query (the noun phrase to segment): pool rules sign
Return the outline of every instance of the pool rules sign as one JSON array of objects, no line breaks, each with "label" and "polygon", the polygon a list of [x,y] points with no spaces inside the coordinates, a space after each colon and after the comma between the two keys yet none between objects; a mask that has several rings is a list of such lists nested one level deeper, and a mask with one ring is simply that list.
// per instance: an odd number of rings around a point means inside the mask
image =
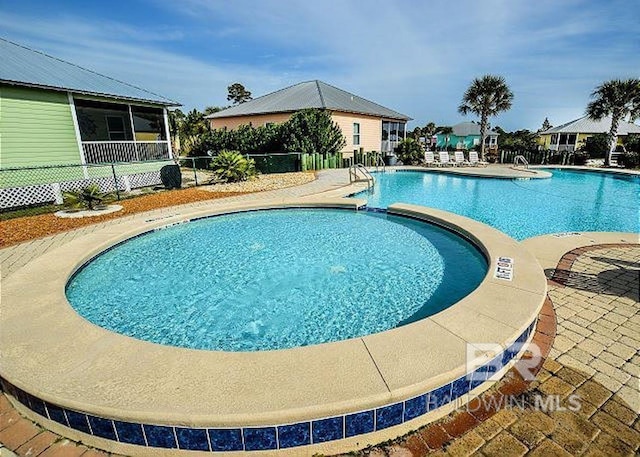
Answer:
[{"label": "pool rules sign", "polygon": [[494,272],[494,277],[501,280],[512,281],[513,277],[514,263],[513,259],[508,257],[499,257],[496,263],[496,266]]}]

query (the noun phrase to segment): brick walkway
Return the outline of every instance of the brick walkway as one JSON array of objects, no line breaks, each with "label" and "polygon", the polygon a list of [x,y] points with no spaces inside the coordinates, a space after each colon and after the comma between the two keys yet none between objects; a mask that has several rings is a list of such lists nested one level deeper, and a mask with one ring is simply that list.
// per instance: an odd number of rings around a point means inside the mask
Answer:
[{"label": "brick walkway", "polygon": [[[396,456],[446,455],[451,456],[480,455],[490,457],[529,456],[637,456],[640,448],[640,356],[637,351],[640,346],[640,245],[624,246],[579,248],[563,257],[550,282],[549,296],[553,302],[557,320],[557,333],[548,357],[536,378],[517,399],[526,404],[525,408],[502,409],[480,424],[472,423],[460,437],[449,424],[456,422],[455,415],[440,422],[439,434],[425,433],[430,427],[403,438],[397,443],[368,450],[362,454]],[[540,404],[550,405],[549,399],[557,398],[566,410],[544,411],[534,409],[537,396]],[[581,406],[578,411],[569,410],[572,398]]]}]

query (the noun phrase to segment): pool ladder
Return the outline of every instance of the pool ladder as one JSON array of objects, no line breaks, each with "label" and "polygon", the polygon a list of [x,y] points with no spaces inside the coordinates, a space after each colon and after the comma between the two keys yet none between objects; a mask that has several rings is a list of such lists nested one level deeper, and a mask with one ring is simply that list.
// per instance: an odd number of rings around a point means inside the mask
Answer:
[{"label": "pool ladder", "polygon": [[355,164],[350,166],[348,172],[349,170],[349,175],[350,183],[359,182],[367,182],[367,190],[373,189],[375,182],[374,178],[364,165],[360,163]]},{"label": "pool ladder", "polygon": [[516,157],[515,155],[513,166],[516,167],[521,163],[525,169],[528,169],[529,165],[527,160],[526,159],[523,155],[517,155]]},{"label": "pool ladder", "polygon": [[383,158],[381,154],[375,154],[374,164],[373,164],[377,173],[381,167],[383,174],[386,170],[386,165]]}]

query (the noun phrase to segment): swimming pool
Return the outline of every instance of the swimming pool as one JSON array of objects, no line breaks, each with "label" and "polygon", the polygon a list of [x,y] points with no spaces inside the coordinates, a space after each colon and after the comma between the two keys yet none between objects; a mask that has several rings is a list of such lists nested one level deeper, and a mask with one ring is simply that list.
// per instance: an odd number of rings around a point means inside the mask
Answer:
[{"label": "swimming pool", "polygon": [[95,324],[122,334],[157,343],[187,348],[233,351],[251,351],[290,348],[347,339],[387,330],[434,314],[463,298],[479,285],[487,271],[486,261],[476,247],[459,236],[434,225],[399,216],[331,209],[285,209],[239,213],[197,220],[145,234],[117,246],[91,261],[69,281],[66,292],[69,301],[79,314]]},{"label": "swimming pool", "polygon": [[481,221],[498,229],[519,240],[548,233],[582,231],[617,231],[640,232],[639,207],[640,203],[640,176],[557,169],[547,169],[554,175],[549,179],[504,179],[469,177],[435,172],[408,171],[376,173],[376,184],[371,195],[366,191],[357,195],[368,199],[368,205],[372,207],[385,207],[396,202],[414,203],[449,211]]}]

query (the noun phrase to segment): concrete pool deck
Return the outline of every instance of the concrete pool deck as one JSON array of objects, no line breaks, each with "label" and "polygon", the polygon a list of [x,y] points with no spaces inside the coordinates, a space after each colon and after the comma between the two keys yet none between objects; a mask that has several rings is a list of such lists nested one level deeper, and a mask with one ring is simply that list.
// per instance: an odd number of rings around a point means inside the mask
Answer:
[{"label": "concrete pool deck", "polygon": [[[40,399],[63,408],[89,413],[93,416],[138,423],[198,427],[266,427],[356,413],[398,404],[466,377],[466,344],[491,343],[506,350],[529,329],[545,299],[546,281],[535,259],[517,243],[498,231],[476,221],[437,210],[411,205],[392,205],[388,212],[437,223],[471,238],[490,260],[489,272],[480,286],[463,300],[432,317],[388,331],[334,343],[285,350],[242,353],[188,350],[143,342],[104,330],[85,321],[69,306],[63,290],[74,269],[109,246],[143,232],[191,218],[243,210],[296,206],[342,207],[355,209],[365,202],[351,198],[319,201],[264,202],[248,205],[230,204],[225,208],[212,209],[155,220],[132,221],[86,234],[33,260],[3,281],[2,346],[3,357],[2,374],[4,380]],[[375,432],[292,450],[292,454],[343,451],[391,438],[447,413],[451,409],[446,406],[386,429],[380,425]],[[66,429],[55,422],[30,414],[44,426],[78,440],[117,452],[158,453],[158,448],[138,448]],[[493,271],[500,257],[509,257],[516,266],[512,280],[496,278]],[[490,350],[478,348],[476,357],[486,363],[501,353],[494,347]],[[476,395],[488,387],[482,382],[461,395]]]},{"label": "concrete pool deck", "polygon": [[[27,257],[27,261],[35,258],[50,250],[63,245],[71,240],[88,233],[92,233],[101,228],[93,226],[76,232],[82,233],[73,233],[71,232],[59,235],[42,240],[37,240],[0,251],[0,257],[2,260],[2,272],[4,277],[9,276],[19,268],[25,261],[22,257]],[[573,244],[567,242],[571,239],[576,240],[583,238],[578,245],[586,240],[588,245],[592,245],[600,243],[638,243],[637,234],[596,234],[583,234],[561,237],[557,239],[553,238],[536,240],[535,238],[531,240],[530,249],[534,251],[539,248],[544,251],[542,256],[538,260],[545,265],[553,265],[553,259],[562,257],[564,249],[571,250]],[[324,181],[320,182],[316,181],[313,190],[309,189],[289,189],[284,192],[280,191],[274,191],[278,196],[278,198],[285,198],[284,193],[302,194],[303,198],[313,199],[318,198],[313,196],[314,191],[324,188],[329,188],[330,194],[336,195],[351,194],[353,191],[351,186],[343,187],[348,181],[346,175],[340,176],[339,170],[333,170],[327,173],[320,173],[321,179],[324,177]],[[23,446],[21,452],[26,451],[24,445],[26,441],[18,446],[14,444],[22,438],[17,438],[14,440],[6,437],[16,436],[19,432],[19,427],[13,427],[13,430],[8,430],[8,428],[16,425],[17,417],[15,411],[9,411],[10,407],[3,403],[0,412],[6,422],[0,422],[0,441],[4,442],[8,439],[12,442],[10,447],[17,450],[19,446]],[[491,455],[490,450],[500,449],[500,443],[509,443],[510,439],[504,438],[505,436],[513,438],[517,434],[512,430],[507,431],[506,427],[501,433],[491,438],[483,434],[483,445],[496,441],[494,445],[483,450],[484,454]],[[153,213],[142,215],[137,215],[126,219],[141,219],[168,218],[174,216],[178,213],[182,213],[183,208],[165,208],[167,209],[151,212]],[[64,441],[54,446],[63,446],[64,450],[62,455],[78,455],[86,451],[88,456],[90,452],[85,448]],[[223,206],[225,202],[215,201],[202,204],[192,205],[187,205],[189,210],[193,210],[194,206],[198,209],[208,206]],[[50,439],[53,435],[47,432],[41,432],[33,435],[29,440],[35,439],[36,435],[44,442]],[[477,436],[472,436],[469,439],[465,434],[464,443],[477,442]],[[116,225],[127,221],[116,220],[102,225],[107,226]],[[611,440],[610,434],[612,430],[606,429],[610,431],[599,436],[607,436],[607,440]],[[601,294],[595,292],[591,298],[597,301]],[[628,326],[622,326],[628,330],[623,330],[623,336],[627,336],[630,330]],[[637,314],[631,317],[632,321],[637,323]],[[635,426],[635,430],[640,430],[636,419]],[[254,194],[245,197],[256,197],[261,198]],[[612,255],[615,257],[618,251],[614,250]],[[626,378],[632,383],[634,378]],[[630,427],[634,424],[633,419],[629,425]],[[635,365],[637,366],[638,361],[636,356]],[[549,440],[542,441],[548,445]],[[23,429],[29,428],[22,424]],[[544,371],[546,377],[549,371]],[[600,360],[596,356],[595,361]],[[529,449],[535,449],[534,445]],[[530,240],[525,240],[525,244]],[[8,419],[7,415],[11,415]],[[617,347],[610,350],[615,350]],[[615,404],[620,403],[616,401]]]}]

